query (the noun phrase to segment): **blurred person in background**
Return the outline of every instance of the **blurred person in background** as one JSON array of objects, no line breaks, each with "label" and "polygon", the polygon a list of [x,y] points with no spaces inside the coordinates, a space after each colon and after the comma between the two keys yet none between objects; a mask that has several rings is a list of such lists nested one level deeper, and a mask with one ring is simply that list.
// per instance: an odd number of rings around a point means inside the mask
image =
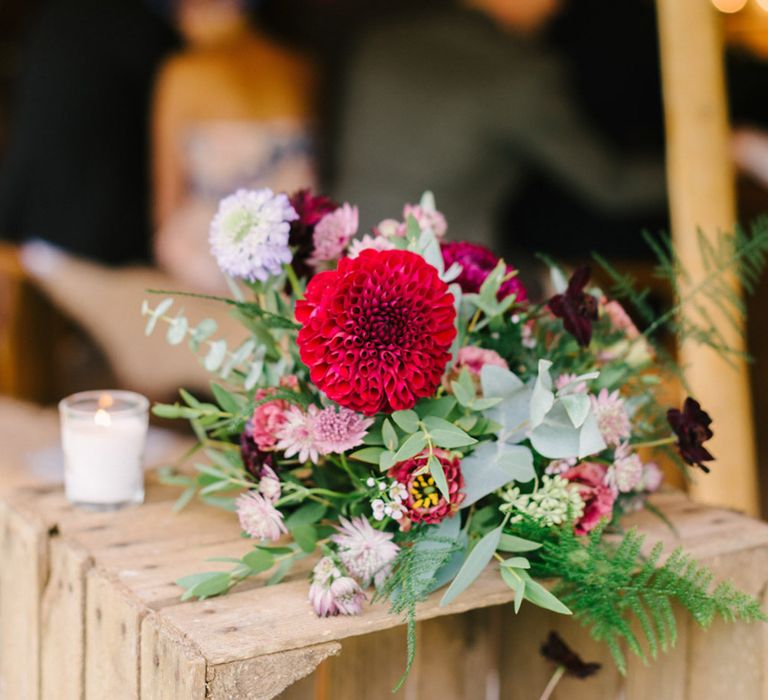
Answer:
[{"label": "blurred person in background", "polygon": [[[207,386],[207,375],[189,351],[167,352],[162,333],[141,341],[143,322],[138,310],[147,289],[175,289],[208,292],[227,291],[225,280],[209,253],[208,229],[219,200],[239,187],[270,187],[289,191],[314,184],[310,137],[314,76],[310,63],[267,38],[249,23],[248,3],[235,0],[178,0],[169,8],[187,46],[160,69],[152,115],[153,204],[156,233],[154,244],[159,268],[143,266],[107,267],[69,253],[68,242],[34,229],[30,234],[58,245],[36,242],[25,245],[21,255],[29,272],[55,303],[85,328],[105,352],[120,381],[157,397],[179,385]],[[216,317],[220,336],[242,331],[221,308],[190,298],[183,304],[190,318]],[[112,235],[108,221],[99,229],[108,250]],[[77,207],[81,204],[63,195],[59,207]],[[77,249],[85,257],[89,251]]]},{"label": "blurred person in background", "polygon": [[514,235],[500,237],[495,226],[501,210],[533,169],[544,170],[568,190],[604,212],[641,211],[663,205],[666,194],[662,153],[625,159],[592,126],[577,103],[562,60],[540,35],[560,9],[561,0],[468,0],[417,20],[380,28],[363,41],[351,66],[341,118],[336,195],[357,203],[371,225],[384,218],[396,216],[402,201],[415,201],[423,190],[431,188],[455,235],[493,246],[507,255],[514,244]]}]

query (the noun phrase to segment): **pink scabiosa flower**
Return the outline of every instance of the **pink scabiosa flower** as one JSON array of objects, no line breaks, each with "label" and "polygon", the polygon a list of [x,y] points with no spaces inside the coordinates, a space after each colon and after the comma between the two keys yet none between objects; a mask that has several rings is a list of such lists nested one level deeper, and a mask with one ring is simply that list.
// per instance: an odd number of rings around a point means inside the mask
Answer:
[{"label": "pink scabiosa flower", "polygon": [[284,420],[277,433],[278,442],[275,447],[278,451],[283,451],[286,458],[297,456],[300,462],[310,461],[317,465],[320,451],[315,423],[316,418],[320,411],[317,406],[310,405],[306,412],[296,406],[290,406],[284,413]]},{"label": "pink scabiosa flower", "polygon": [[309,281],[304,298],[296,303],[296,318],[302,325],[297,338],[301,359],[309,369],[312,382],[331,399],[340,405],[369,416],[381,411],[390,412],[412,408],[420,398],[432,396],[439,385],[450,356],[449,349],[456,334],[454,298],[434,267],[417,254],[403,250],[383,251],[365,250],[356,259],[342,258],[336,270],[319,273]]},{"label": "pink scabiosa flower", "polygon": [[274,194],[268,187],[258,190],[240,190],[222,200],[211,225],[209,238],[211,250],[221,269],[230,276],[251,281],[265,281],[271,276],[280,275],[284,265],[291,262],[292,254],[289,245],[290,222],[299,217],[285,194]]},{"label": "pink scabiosa flower", "polygon": [[262,494],[254,491],[249,491],[240,495],[235,502],[237,514],[242,530],[254,539],[275,541],[279,539],[281,535],[287,533],[287,529],[283,521],[283,515],[276,509],[271,501]]},{"label": "pink scabiosa flower", "polygon": [[314,419],[314,430],[316,443],[319,454],[341,454],[361,444],[373,420],[344,407],[329,406],[318,412]]},{"label": "pink scabiosa flower", "polygon": [[466,369],[474,383],[476,390],[480,390],[482,368],[486,365],[497,366],[508,370],[508,364],[496,351],[473,346],[464,346],[457,351],[455,363],[443,379],[443,385],[447,391],[451,391],[451,382],[458,379],[462,370]]},{"label": "pink scabiosa flower", "polygon": [[340,515],[341,526],[337,526],[338,533],[332,536],[331,540],[338,546],[338,556],[350,574],[361,582],[365,588],[373,583],[378,587],[389,575],[393,561],[397,555],[399,548],[392,540],[393,534],[374,529],[366,518],[361,516],[348,520]]},{"label": "pink scabiosa flower", "polygon": [[620,396],[618,390],[611,392],[604,388],[596,396],[590,395],[592,407],[601,435],[607,444],[617,446],[624,440],[630,437],[631,431],[631,426],[624,401]]},{"label": "pink scabiosa flower", "polygon": [[437,448],[433,454],[440,461],[448,484],[449,500],[445,499],[438,489],[432,476],[428,473],[418,473],[426,466],[429,454],[425,451],[412,458],[396,464],[388,471],[388,476],[405,485],[407,492],[407,499],[400,504],[405,511],[404,517],[399,520],[401,530],[408,530],[413,522],[423,522],[429,524],[438,523],[455,513],[465,498],[463,491],[464,483],[459,456]]},{"label": "pink scabiosa flower", "polygon": [[[437,210],[425,208],[419,205],[409,204],[405,204],[403,211],[403,219],[407,222],[409,216],[413,216],[416,220],[419,226],[422,231],[429,229],[438,238],[443,238],[447,230],[447,224],[445,216]],[[407,228],[404,224],[403,229]]]},{"label": "pink scabiosa flower", "polygon": [[359,222],[358,209],[346,203],[336,210],[325,215],[315,227],[313,235],[314,250],[308,260],[309,264],[316,268],[321,267],[324,263],[328,263],[336,260],[342,256],[350,241],[357,232]]},{"label": "pink scabiosa flower", "polygon": [[[498,264],[500,259],[488,249],[478,244],[462,241],[441,243],[441,250],[446,270],[454,263],[461,265],[462,271],[455,281],[459,284],[464,293],[478,293],[485,280]],[[514,294],[519,305],[527,301],[527,292],[524,286],[517,276],[513,276],[502,284],[497,295],[499,300]],[[507,265],[506,270],[508,275],[515,272],[515,267]]]},{"label": "pink scabiosa flower", "polygon": [[643,476],[643,464],[639,456],[630,450],[629,444],[625,442],[616,447],[613,464],[608,469],[606,473],[606,484],[620,493],[627,493],[635,490],[638,485],[641,481]]},{"label": "pink scabiosa flower", "polygon": [[641,480],[638,489],[648,493],[653,493],[659,489],[663,480],[663,473],[659,466],[654,462],[649,462],[643,465],[643,471]]},{"label": "pink scabiosa flower", "polygon": [[615,300],[610,300],[602,299],[604,313],[608,316],[612,326],[615,330],[624,332],[627,338],[631,340],[638,338],[640,334],[636,326],[621,304]]},{"label": "pink scabiosa flower", "polygon": [[350,243],[347,252],[347,257],[351,259],[357,258],[363,250],[373,250],[382,251],[395,249],[395,245],[391,242],[389,238],[383,235],[373,236],[366,234],[360,239],[355,240]]},{"label": "pink scabiosa flower", "polygon": [[605,483],[607,468],[602,464],[591,462],[582,462],[562,474],[562,477],[569,481],[578,492],[584,502],[584,511],[582,517],[576,522],[574,530],[577,535],[582,535],[586,534],[596,527],[602,519],[611,517],[616,496],[614,490]]}]

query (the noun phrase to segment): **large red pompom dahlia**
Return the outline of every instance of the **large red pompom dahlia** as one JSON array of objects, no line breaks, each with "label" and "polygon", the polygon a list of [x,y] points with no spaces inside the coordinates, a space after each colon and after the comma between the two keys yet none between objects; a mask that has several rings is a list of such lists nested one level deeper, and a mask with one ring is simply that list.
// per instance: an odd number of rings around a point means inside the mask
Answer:
[{"label": "large red pompom dahlia", "polygon": [[408,460],[398,463],[388,471],[388,476],[405,485],[408,495],[402,504],[405,509],[405,514],[400,524],[401,529],[408,530],[412,522],[423,522],[429,524],[436,524],[455,513],[465,498],[463,491],[464,480],[460,465],[460,457],[445,450],[437,449],[433,453],[441,463],[448,486],[449,500],[442,496],[435,483],[434,479],[428,472],[418,474],[427,463],[429,455],[426,451]]},{"label": "large red pompom dahlia", "polygon": [[321,273],[312,278],[306,289],[305,298],[296,303],[296,318],[302,325],[297,340],[302,361],[309,367],[311,381],[330,398],[341,405],[367,415],[412,408],[418,399],[431,396],[437,388],[450,357],[449,348],[456,334],[454,298],[434,268],[416,253],[399,250],[365,250],[355,259],[341,259],[336,270]]}]

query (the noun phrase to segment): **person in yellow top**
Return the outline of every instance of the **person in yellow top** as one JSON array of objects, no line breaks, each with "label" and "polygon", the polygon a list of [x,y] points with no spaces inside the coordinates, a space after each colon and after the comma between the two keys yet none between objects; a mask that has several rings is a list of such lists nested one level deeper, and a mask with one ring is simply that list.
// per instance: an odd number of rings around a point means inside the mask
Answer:
[{"label": "person in yellow top", "polygon": [[[226,283],[209,252],[208,230],[219,200],[239,188],[269,187],[287,192],[315,185],[312,126],[315,73],[309,60],[274,41],[249,21],[246,3],[238,0],[179,0],[174,4],[175,20],[188,46],[164,64],[157,79],[152,120],[153,202],[155,233],[153,244],[157,266],[108,268],[40,242],[26,243],[21,254],[27,270],[56,304],[89,332],[105,352],[119,381],[128,386],[160,397],[181,384],[207,386],[207,378],[197,360],[184,348],[169,351],[160,332],[145,340],[139,307],[148,287],[214,293],[226,291]],[[184,307],[189,319],[201,319],[218,313],[219,336],[243,332],[219,308],[185,298]]]}]

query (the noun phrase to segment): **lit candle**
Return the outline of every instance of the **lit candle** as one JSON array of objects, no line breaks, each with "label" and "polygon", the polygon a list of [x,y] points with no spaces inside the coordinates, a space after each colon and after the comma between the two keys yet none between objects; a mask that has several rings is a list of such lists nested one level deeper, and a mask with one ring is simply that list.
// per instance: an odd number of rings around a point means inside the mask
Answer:
[{"label": "lit candle", "polygon": [[123,391],[89,391],[75,394],[62,400],[59,405],[62,441],[65,463],[65,489],[68,500],[75,505],[91,509],[108,510],[144,502],[143,455],[148,427],[148,398],[135,393]]}]

